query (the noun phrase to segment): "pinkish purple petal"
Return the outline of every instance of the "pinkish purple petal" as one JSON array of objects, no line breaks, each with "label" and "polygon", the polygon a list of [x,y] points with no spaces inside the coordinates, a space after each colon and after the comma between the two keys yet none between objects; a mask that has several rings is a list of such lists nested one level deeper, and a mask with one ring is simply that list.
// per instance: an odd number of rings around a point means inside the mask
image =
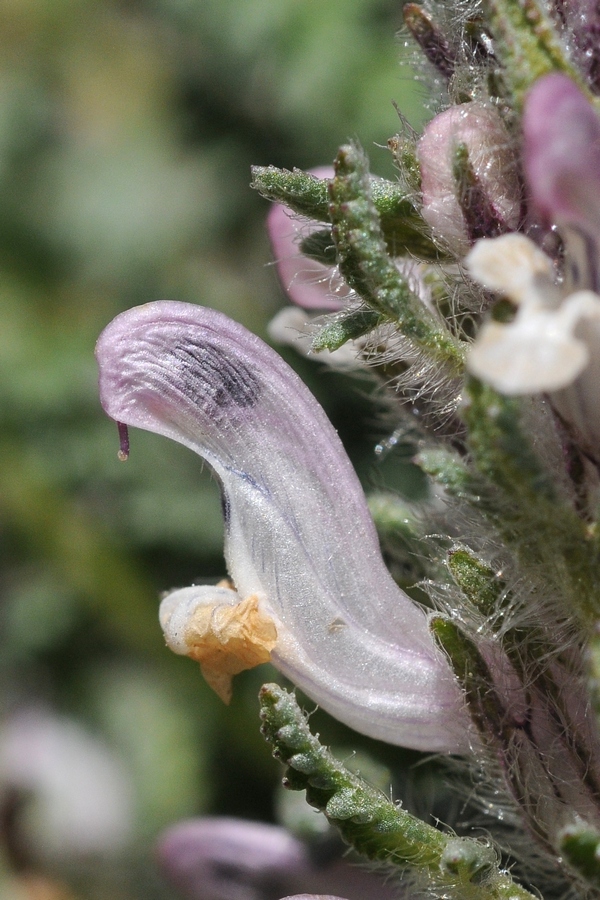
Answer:
[{"label": "pinkish purple petal", "polygon": [[[508,230],[517,228],[520,215],[520,190],[513,151],[510,146],[509,137],[499,113],[493,108],[474,101],[452,107],[437,115],[426,127],[418,145],[418,155],[421,172],[422,214],[438,239],[458,252],[466,252],[471,241],[469,230],[457,194],[457,187],[453,169],[453,159],[456,148],[461,144],[466,145],[470,163],[479,182],[488,209]],[[477,237],[487,236],[479,233]]]},{"label": "pinkish purple petal", "polygon": [[289,895],[281,900],[344,900],[344,898],[341,898],[334,895],[316,894],[298,894],[294,895]]},{"label": "pinkish purple petal", "polygon": [[161,868],[171,883],[189,900],[263,900],[299,886],[303,876],[309,874],[312,868],[307,850],[303,844],[280,827],[230,818],[203,818],[184,821],[172,826],[161,838],[157,848],[157,858]]},{"label": "pinkish purple petal", "polygon": [[539,79],[528,94],[523,120],[524,156],[525,173],[532,199],[539,210],[552,224],[582,229],[589,237],[600,238],[600,119],[589,102],[577,86],[564,75],[553,73]]},{"label": "pinkish purple petal", "polygon": [[302,382],[274,351],[245,329],[216,311],[178,302],[156,302],[122,313],[104,331],[97,344],[102,405],[114,420],[165,435],[193,449],[207,461],[222,485],[226,526],[225,552],[228,569],[241,598],[258,597],[261,611],[276,623],[277,641],[272,657],[274,664],[334,716],[362,732],[393,743],[427,750],[464,751],[470,742],[461,697],[445,658],[437,651],[428,632],[426,615],[398,588],[383,563],[377,536],[359,483],[337,435],[323,411]]},{"label": "pinkish purple petal", "polygon": [[[282,204],[273,204],[267,219],[267,227],[280,281],[291,302],[306,309],[316,309],[324,311],[336,311],[340,309],[351,292],[337,271],[305,256],[300,253],[299,245],[302,239],[323,226],[309,219],[294,214]],[[334,172],[333,167],[321,167],[310,170],[311,174],[323,179],[333,178]]]}]

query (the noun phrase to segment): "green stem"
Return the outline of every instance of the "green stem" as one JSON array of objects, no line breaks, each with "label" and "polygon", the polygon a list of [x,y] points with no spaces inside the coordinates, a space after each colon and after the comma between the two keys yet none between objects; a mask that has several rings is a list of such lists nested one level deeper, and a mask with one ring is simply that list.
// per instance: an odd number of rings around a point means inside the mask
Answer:
[{"label": "green stem", "polygon": [[[434,261],[444,260],[443,254],[428,235],[428,227],[401,186],[387,180],[370,178],[371,197],[380,219],[384,238],[388,251],[395,256],[407,255],[413,258]],[[320,222],[330,223],[328,181],[297,169],[291,171],[271,166],[264,167],[256,166],[252,168],[252,186],[266,199],[284,204],[294,212]]]},{"label": "green stem", "polygon": [[531,734],[530,708],[516,710],[514,696],[507,705],[496,689],[492,673],[474,641],[464,633],[454,621],[436,615],[429,621],[433,637],[447,656],[464,695],[471,718],[483,742],[496,757],[507,785],[519,808],[531,833],[549,852],[553,853],[552,829],[568,816],[568,810],[553,782],[544,760]]},{"label": "green stem", "polygon": [[543,571],[545,580],[564,597],[570,611],[576,612],[587,626],[600,616],[600,600],[597,587],[600,582],[600,557],[597,539],[567,500],[558,494],[550,477],[535,454],[521,425],[519,401],[502,395],[471,377],[465,386],[468,400],[462,415],[468,428],[468,444],[476,469],[495,490],[477,490],[474,483],[472,495],[480,509],[493,523],[530,571]]},{"label": "green stem", "polygon": [[513,96],[513,108],[518,112],[522,112],[526,94],[536,80],[542,76],[557,71],[566,74],[592,99],[589,91],[578,71],[570,62],[568,56],[550,19],[538,0],[484,0],[484,11],[496,42],[496,52],[504,67],[502,75]]},{"label": "green stem", "polygon": [[507,872],[500,870],[494,851],[486,843],[441,832],[408,813],[342,766],[310,731],[306,715],[300,710],[294,696],[275,684],[264,685],[260,693],[262,732],[274,746],[274,756],[288,767],[284,784],[294,790],[305,790],[308,802],[326,815],[329,821],[337,826],[345,839],[360,853],[371,859],[406,868],[427,884],[429,891],[457,900],[532,900],[532,895],[512,880]]}]

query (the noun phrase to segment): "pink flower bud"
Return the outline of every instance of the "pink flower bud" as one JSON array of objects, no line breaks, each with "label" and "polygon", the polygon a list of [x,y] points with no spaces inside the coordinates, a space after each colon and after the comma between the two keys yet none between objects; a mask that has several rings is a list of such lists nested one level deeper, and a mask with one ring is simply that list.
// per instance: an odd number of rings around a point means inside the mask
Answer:
[{"label": "pink flower bud", "polygon": [[541,213],[553,224],[581,229],[590,237],[600,240],[600,119],[587,99],[576,85],[563,74],[553,73],[539,79],[528,94],[523,119],[524,159],[526,178],[532,199]]},{"label": "pink flower bud", "polygon": [[307,875],[311,868],[308,852],[302,843],[280,827],[230,818],[206,818],[187,820],[174,825],[162,836],[157,849],[159,865],[171,883],[189,900],[261,900],[300,886],[302,877]]},{"label": "pink flower bud", "polygon": [[[276,900],[287,893],[287,900],[338,900],[337,893],[354,900],[376,895],[381,900],[393,900],[397,893],[392,887],[382,883],[376,874],[362,870],[340,856],[328,856],[321,863],[304,843],[281,827],[241,819],[216,817],[191,819],[172,825],[160,838],[156,853],[160,869],[185,900]],[[305,890],[312,893],[294,894],[297,890]]]},{"label": "pink flower bud", "polygon": [[[520,216],[520,189],[514,154],[510,145],[510,139],[498,112],[493,108],[474,101],[450,108],[435,117],[426,127],[418,145],[418,156],[421,169],[422,214],[438,240],[458,253],[465,253],[474,239],[491,235],[486,233],[486,219],[494,218],[497,232],[517,229]],[[470,165],[478,184],[478,197],[472,197],[470,205],[460,202],[456,177],[454,171],[455,150],[462,144],[466,146]]]}]

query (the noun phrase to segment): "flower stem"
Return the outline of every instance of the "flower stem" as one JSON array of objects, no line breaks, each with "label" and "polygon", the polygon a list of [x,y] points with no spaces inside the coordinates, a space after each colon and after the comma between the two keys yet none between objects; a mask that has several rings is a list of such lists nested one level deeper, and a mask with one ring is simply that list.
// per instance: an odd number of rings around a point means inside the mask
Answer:
[{"label": "flower stem", "polygon": [[[410,199],[398,184],[382,179],[371,178],[370,185],[371,198],[379,216],[384,238],[389,252],[396,256],[406,255],[426,260],[442,261],[445,257],[428,235],[426,225]],[[283,204],[296,213],[321,222],[330,223],[328,181],[297,169],[291,171],[271,166],[264,167],[253,166],[251,186],[267,199]]]},{"label": "flower stem", "polygon": [[495,854],[487,843],[442,832],[411,815],[342,766],[310,731],[306,715],[300,709],[294,696],[275,684],[267,684],[260,691],[262,733],[274,746],[274,756],[288,767],[284,784],[294,790],[306,790],[307,801],[326,815],[329,821],[337,826],[345,839],[360,853],[372,859],[408,869],[434,893],[443,891],[445,897],[457,899],[467,897],[471,900],[530,900],[533,896],[499,868]]},{"label": "flower stem", "polygon": [[538,0],[485,0],[484,9],[496,43],[496,53],[504,66],[502,76],[510,91],[516,112],[522,111],[526,93],[541,76],[558,71],[565,74],[591,96],[578,72],[570,62],[566,52],[551,21]]},{"label": "flower stem", "polygon": [[567,599],[570,609],[577,613],[583,623],[594,622],[600,614],[600,606],[597,587],[600,576],[598,546],[593,534],[566,499],[559,495],[546,471],[534,451],[521,425],[519,400],[502,395],[474,378],[469,378],[466,388],[468,403],[464,408],[463,418],[468,428],[468,444],[476,469],[497,491],[472,492],[477,505],[515,550],[523,564],[530,570],[543,571],[547,581]]}]

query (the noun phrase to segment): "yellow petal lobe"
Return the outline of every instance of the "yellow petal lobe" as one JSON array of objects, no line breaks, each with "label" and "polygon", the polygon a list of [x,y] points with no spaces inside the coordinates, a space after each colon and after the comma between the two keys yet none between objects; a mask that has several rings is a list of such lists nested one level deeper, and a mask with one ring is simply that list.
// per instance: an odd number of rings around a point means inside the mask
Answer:
[{"label": "yellow petal lobe", "polygon": [[271,652],[277,641],[277,630],[272,619],[258,608],[258,595],[252,595],[233,606],[216,605],[199,607],[194,613],[185,630],[185,639],[189,657],[200,663],[202,674],[209,685],[225,703],[229,704],[232,694],[232,677],[242,671],[269,661]]}]

